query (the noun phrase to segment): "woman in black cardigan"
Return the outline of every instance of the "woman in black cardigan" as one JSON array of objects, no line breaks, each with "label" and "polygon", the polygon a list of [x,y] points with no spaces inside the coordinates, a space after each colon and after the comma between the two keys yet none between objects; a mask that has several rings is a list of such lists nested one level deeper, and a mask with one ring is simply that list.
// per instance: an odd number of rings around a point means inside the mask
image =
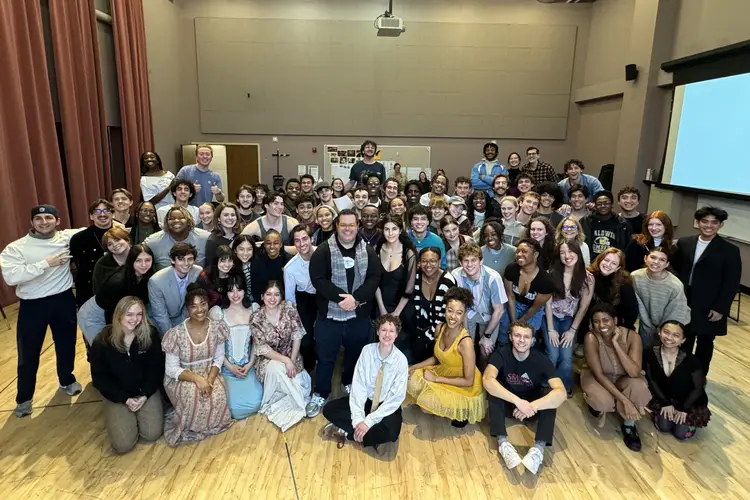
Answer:
[{"label": "woman in black cardigan", "polygon": [[153,263],[154,259],[153,252],[146,244],[138,244],[131,247],[124,265],[116,270],[102,285],[95,297],[96,304],[104,311],[104,324],[111,324],[114,311],[119,301],[125,296],[137,296],[144,304],[148,305],[148,281],[155,271]]},{"label": "woman in black cardigan", "polygon": [[661,325],[659,333],[661,344],[644,351],[643,367],[653,398],[649,406],[655,426],[662,432],[670,432],[679,440],[685,440],[695,435],[696,428],[707,426],[711,416],[708,406],[708,398],[705,390],[706,380],[702,364],[696,356],[679,349],[685,341],[684,325],[676,321],[670,320]]},{"label": "woman in black cardigan", "polygon": [[157,440],[163,433],[163,412],[160,389],[164,375],[165,363],[158,331],[147,323],[144,304],[137,297],[127,296],[118,303],[113,316],[113,323],[105,328],[96,338],[91,349],[90,358],[92,381],[103,397],[106,426],[111,445],[116,453],[125,453],[133,449],[140,437],[149,442]]}]

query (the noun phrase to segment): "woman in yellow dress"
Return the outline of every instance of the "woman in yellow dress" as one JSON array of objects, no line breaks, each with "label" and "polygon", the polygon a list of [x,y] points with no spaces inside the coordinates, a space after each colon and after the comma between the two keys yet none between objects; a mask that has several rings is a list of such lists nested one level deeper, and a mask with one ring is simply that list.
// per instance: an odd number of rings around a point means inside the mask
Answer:
[{"label": "woman in yellow dress", "polygon": [[480,422],[485,416],[487,409],[487,402],[483,389],[481,375],[475,364],[475,348],[471,337],[465,327],[465,312],[473,303],[473,296],[469,290],[453,286],[445,295],[446,313],[446,322],[436,327],[438,333],[432,357],[409,368],[410,375],[407,391],[425,411],[443,417],[451,419],[454,427],[463,427],[470,423]]}]

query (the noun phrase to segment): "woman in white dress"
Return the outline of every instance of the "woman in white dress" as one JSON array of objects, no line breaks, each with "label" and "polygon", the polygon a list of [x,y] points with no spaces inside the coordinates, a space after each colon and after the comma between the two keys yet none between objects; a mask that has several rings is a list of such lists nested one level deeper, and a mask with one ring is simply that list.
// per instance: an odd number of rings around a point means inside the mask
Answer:
[{"label": "woman in white dress", "polygon": [[278,281],[272,280],[266,285],[262,295],[263,303],[261,309],[250,316],[250,325],[255,343],[254,348],[256,356],[254,366],[258,380],[263,384],[263,395],[260,413],[264,415],[284,432],[305,417],[305,406],[310,399],[311,385],[310,375],[304,369],[300,349],[301,340],[305,333],[302,323],[295,306],[283,299],[282,285]]},{"label": "woman in white dress", "polygon": [[175,177],[172,172],[163,169],[161,160],[158,154],[154,152],[146,152],[141,155],[140,161],[141,173],[140,187],[141,186],[142,200],[148,201],[154,204],[156,210],[164,206],[171,206],[174,202],[174,198],[170,191],[170,186]]},{"label": "woman in white dress", "polygon": [[257,379],[253,366],[255,359],[252,343],[252,333],[249,322],[252,311],[250,298],[246,291],[245,279],[241,274],[231,274],[228,280],[227,290],[222,299],[221,305],[214,306],[208,314],[211,319],[222,321],[226,324],[229,330],[229,336],[225,343],[225,357],[221,372],[227,387],[229,409],[233,419],[238,420],[244,419],[257,412],[260,408],[262,400],[263,387]]}]

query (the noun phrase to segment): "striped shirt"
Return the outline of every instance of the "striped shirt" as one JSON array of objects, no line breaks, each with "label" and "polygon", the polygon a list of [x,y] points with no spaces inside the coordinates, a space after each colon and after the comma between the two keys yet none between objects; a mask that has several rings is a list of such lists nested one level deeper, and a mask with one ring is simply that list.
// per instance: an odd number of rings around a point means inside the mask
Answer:
[{"label": "striped shirt", "polygon": [[482,318],[482,322],[489,322],[493,311],[493,305],[498,304],[504,304],[508,302],[507,297],[501,276],[495,271],[482,264],[481,276],[475,281],[471,280],[464,270],[460,268],[455,269],[452,273],[457,285],[472,292],[474,299],[474,304],[467,312],[468,319],[472,319],[475,315],[479,314]]},{"label": "striped shirt", "polygon": [[443,271],[438,281],[435,295],[431,301],[424,297],[421,290],[422,282],[422,272],[418,268],[415,278],[413,301],[419,329],[425,330],[425,335],[431,340],[435,340],[435,330],[437,325],[445,322],[445,306],[444,299],[445,295],[450,288],[456,285],[455,279],[451,273]]}]

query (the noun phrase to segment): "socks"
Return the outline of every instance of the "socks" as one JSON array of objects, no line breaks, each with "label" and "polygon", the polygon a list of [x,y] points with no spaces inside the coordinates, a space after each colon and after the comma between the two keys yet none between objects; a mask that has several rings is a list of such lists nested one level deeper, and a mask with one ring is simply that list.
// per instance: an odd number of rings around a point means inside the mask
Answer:
[{"label": "socks", "polygon": [[635,421],[633,420],[624,420],[624,423],[622,423],[626,426],[631,427],[635,426]]},{"label": "socks", "polygon": [[503,443],[508,441],[507,436],[498,436],[498,445],[502,445]]},{"label": "socks", "polygon": [[546,446],[546,442],[544,441],[536,441],[533,447],[537,448],[543,454]]}]

